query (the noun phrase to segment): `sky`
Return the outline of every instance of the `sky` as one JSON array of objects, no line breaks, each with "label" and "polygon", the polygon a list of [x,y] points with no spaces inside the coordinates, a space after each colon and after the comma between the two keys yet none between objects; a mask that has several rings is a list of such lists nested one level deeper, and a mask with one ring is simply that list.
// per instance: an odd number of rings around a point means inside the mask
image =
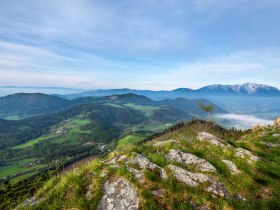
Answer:
[{"label": "sky", "polygon": [[250,82],[271,85],[280,88],[280,0],[236,0],[232,1],[218,0],[91,0],[12,0],[0,0],[0,86],[47,86],[91,89],[100,88],[125,88],[163,90],[168,90],[181,87],[196,88],[212,84],[239,84]]}]

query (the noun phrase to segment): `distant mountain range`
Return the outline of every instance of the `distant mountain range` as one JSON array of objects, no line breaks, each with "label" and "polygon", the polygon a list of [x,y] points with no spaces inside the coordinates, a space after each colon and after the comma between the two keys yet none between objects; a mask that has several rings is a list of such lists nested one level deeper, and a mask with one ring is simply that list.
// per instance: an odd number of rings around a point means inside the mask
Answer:
[{"label": "distant mountain range", "polygon": [[273,96],[280,96],[280,91],[276,88],[271,86],[260,84],[248,83],[240,85],[221,85],[219,84],[206,86],[195,90],[187,88],[179,88],[174,90],[168,91],[137,90],[133,89],[100,89],[87,91],[79,93],[65,95],[61,96],[69,99],[92,96],[93,97],[108,96],[116,94],[124,94],[131,93],[139,95],[143,95],[155,100],[169,99],[173,99],[182,97],[191,98],[200,98],[211,95],[212,96],[264,96],[268,97]]},{"label": "distant mountain range", "polygon": [[280,96],[280,92],[277,88],[270,86],[262,84],[248,83],[238,85],[224,85],[218,84],[205,86],[199,89],[181,88],[175,89],[170,91],[166,90],[157,91],[149,90],[141,90],[122,88],[124,89],[99,89],[89,90],[69,88],[57,87],[28,87],[6,86],[0,87],[0,96],[16,93],[34,93],[38,92],[48,94],[55,94],[68,99],[71,99],[90,96],[95,97],[108,96],[116,94],[122,94],[133,93],[139,95],[143,95],[152,99],[157,100],[168,99],[173,99],[181,97],[198,98],[211,95],[216,96]]}]

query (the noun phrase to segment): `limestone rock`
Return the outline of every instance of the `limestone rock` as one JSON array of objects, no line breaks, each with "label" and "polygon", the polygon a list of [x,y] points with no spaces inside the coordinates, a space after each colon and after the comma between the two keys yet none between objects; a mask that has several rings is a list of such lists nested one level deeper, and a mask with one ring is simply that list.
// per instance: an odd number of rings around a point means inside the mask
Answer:
[{"label": "limestone rock", "polygon": [[226,146],[223,141],[222,139],[218,138],[215,136],[209,133],[205,132],[201,132],[197,135],[199,136],[197,137],[199,141],[203,141],[208,142],[216,146],[219,146],[223,148],[226,148]]},{"label": "limestone rock", "polygon": [[127,170],[133,174],[134,174],[136,180],[140,182],[140,183],[144,183],[144,176],[143,172],[134,168],[127,166]]},{"label": "limestone rock", "polygon": [[177,141],[173,139],[169,139],[171,140],[161,141],[154,143],[154,146],[162,146],[169,143],[174,143],[174,145]]},{"label": "limestone rock", "polygon": [[196,166],[199,170],[206,172],[216,172],[216,170],[214,166],[205,160],[198,157],[194,155],[189,153],[185,153],[180,150],[170,149],[168,154],[166,156],[167,159],[178,162],[183,163],[186,165],[192,165]]},{"label": "limestone rock", "polygon": [[37,205],[40,201],[40,199],[37,199],[33,196],[29,198],[24,201],[21,206],[24,207],[29,206],[33,206]]},{"label": "limestone rock", "polygon": [[160,171],[160,175],[162,179],[167,179],[168,177],[165,170],[157,165],[153,163],[145,156],[141,154],[137,154],[136,159],[135,157],[135,162],[141,169],[145,169],[158,170]]},{"label": "limestone rock", "polygon": [[249,151],[245,149],[241,148],[236,148],[235,151],[235,156],[242,158],[244,158],[248,157],[249,159],[248,163],[252,163],[260,159],[258,158],[260,157],[258,157],[254,155]]},{"label": "limestone rock", "polygon": [[90,185],[86,193],[86,195],[85,195],[87,200],[91,200],[93,196],[91,190],[92,192],[92,185]]},{"label": "limestone rock", "polygon": [[124,160],[128,157],[125,155],[120,155],[122,156],[118,156],[112,159],[107,163],[111,164],[115,164],[115,165],[119,162]]},{"label": "limestone rock", "polygon": [[227,198],[231,198],[232,196],[222,183],[207,175],[199,173],[193,173],[179,167],[172,165],[168,165],[167,167],[172,171],[174,175],[177,180],[182,182],[191,187],[197,187],[201,184],[204,183],[208,183],[211,185],[205,189],[204,190],[213,194],[219,196]]},{"label": "limestone rock", "polygon": [[118,179],[114,181],[107,181],[104,186],[104,190],[103,188],[104,193],[97,207],[98,210],[129,210],[135,210],[139,209],[139,199],[135,187],[126,180],[122,179]]},{"label": "limestone rock", "polygon": [[207,191],[215,195],[216,195],[227,198],[232,198],[231,194],[228,191],[223,184],[223,183],[216,181],[212,183],[206,190]]},{"label": "limestone rock", "polygon": [[280,146],[280,144],[275,144],[268,142],[258,142],[265,145],[269,147],[276,147]]},{"label": "limestone rock", "polygon": [[165,189],[158,189],[160,190],[156,190],[152,191],[152,194],[156,197],[163,198],[164,194],[166,191]]},{"label": "limestone rock", "polygon": [[189,176],[188,177],[187,171],[181,168],[177,167],[173,165],[168,165],[168,168],[172,171],[174,175],[177,180],[182,182],[191,187],[197,187],[199,184],[195,181]]},{"label": "limestone rock", "polygon": [[236,166],[232,161],[228,160],[222,160],[222,162],[224,162],[229,168],[231,172],[231,174],[235,175],[240,173],[240,172],[237,168]]}]

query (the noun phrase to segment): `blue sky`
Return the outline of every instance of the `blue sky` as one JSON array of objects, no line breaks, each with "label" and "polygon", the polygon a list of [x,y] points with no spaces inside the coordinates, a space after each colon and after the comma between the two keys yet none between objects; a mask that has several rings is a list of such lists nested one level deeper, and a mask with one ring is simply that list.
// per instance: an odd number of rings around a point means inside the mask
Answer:
[{"label": "blue sky", "polygon": [[236,0],[232,1],[216,0],[79,0],[24,0],[0,0],[0,86],[8,85],[29,86],[58,86],[82,88],[119,88],[123,87],[141,89],[173,89],[179,87],[197,88],[209,84],[233,84],[249,82],[263,83],[280,88],[280,1],[274,0]]}]

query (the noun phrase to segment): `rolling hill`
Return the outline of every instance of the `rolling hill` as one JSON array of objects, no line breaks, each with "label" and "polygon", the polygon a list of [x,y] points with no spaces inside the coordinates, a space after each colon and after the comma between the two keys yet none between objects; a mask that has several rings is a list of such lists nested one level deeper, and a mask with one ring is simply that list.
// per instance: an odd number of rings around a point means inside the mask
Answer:
[{"label": "rolling hill", "polygon": [[[171,106],[189,114],[193,114],[202,115],[203,113],[198,109],[197,104],[200,101],[208,104],[213,102],[205,100],[197,100],[179,99],[171,100],[155,101],[147,97],[142,95],[138,95],[130,93],[119,95],[115,95],[100,97],[91,97],[79,98],[71,100],[64,99],[56,96],[42,94],[38,93],[33,94],[23,93],[18,94],[10,95],[4,97],[0,97],[0,118],[5,119],[9,119],[13,120],[27,118],[33,116],[45,115],[67,109],[78,105],[85,104],[132,104],[143,106],[152,106],[156,107],[165,106]],[[216,109],[215,112],[222,113],[226,113],[226,111],[216,105]]]},{"label": "rolling hill", "polygon": [[30,94],[26,93],[17,93],[19,94],[7,95],[9,96],[0,97],[0,118],[15,119],[22,118],[39,115],[47,114],[55,112],[69,108],[74,105],[70,101],[55,96],[47,95],[39,93]]}]

